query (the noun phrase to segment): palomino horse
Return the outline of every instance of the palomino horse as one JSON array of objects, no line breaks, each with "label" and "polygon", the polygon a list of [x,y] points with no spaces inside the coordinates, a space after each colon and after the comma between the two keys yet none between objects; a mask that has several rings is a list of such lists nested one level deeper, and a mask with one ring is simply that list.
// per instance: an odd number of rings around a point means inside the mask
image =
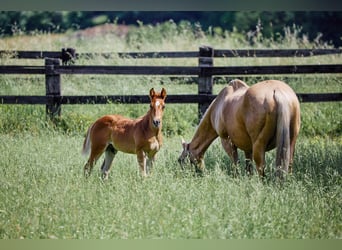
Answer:
[{"label": "palomino horse", "polygon": [[150,100],[150,109],[146,115],[134,120],[118,115],[106,115],[100,118],[93,124],[89,127],[83,146],[83,154],[87,155],[91,149],[90,155],[88,160],[84,167],[85,176],[89,176],[95,163],[101,155],[105,152],[105,158],[101,168],[102,178],[107,179],[112,162],[117,152],[120,151],[132,154],[136,154],[142,175],[146,177],[153,165],[156,154],[162,146],[162,120],[163,112],[165,105],[166,91],[164,87],[160,93],[156,93],[152,87],[149,94]]},{"label": "palomino horse", "polygon": [[236,79],[231,81],[217,96],[210,105],[204,115],[190,143],[182,142],[183,147],[183,151],[178,160],[183,165],[185,158],[189,157],[191,163],[195,165],[197,170],[201,171],[204,170],[204,164],[203,157],[205,152],[209,146],[217,137],[221,138],[222,146],[236,165],[238,161],[237,147],[245,152],[246,159],[246,168],[249,173],[252,174],[251,160],[254,159],[259,176],[264,176],[265,152],[277,148],[276,161],[277,174],[280,178],[283,172],[291,172],[296,141],[300,127],[300,108],[298,99],[295,93],[286,83],[275,80],[269,80],[258,83],[250,87],[241,80]]}]

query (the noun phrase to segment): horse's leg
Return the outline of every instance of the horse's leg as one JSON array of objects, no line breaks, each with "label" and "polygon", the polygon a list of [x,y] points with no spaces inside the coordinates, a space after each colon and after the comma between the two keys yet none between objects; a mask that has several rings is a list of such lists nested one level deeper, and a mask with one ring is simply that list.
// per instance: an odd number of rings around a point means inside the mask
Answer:
[{"label": "horse's leg", "polygon": [[290,133],[290,153],[289,170],[289,174],[291,174],[293,169],[292,167],[293,165],[293,161],[295,150],[295,146],[297,138],[299,131],[299,125],[296,124],[295,125],[293,121],[291,124]]},{"label": "horse's leg", "polygon": [[237,172],[238,158],[238,154],[237,147],[233,144],[229,138],[221,138],[221,143],[225,151],[233,162],[233,174],[235,177],[238,173]]},{"label": "horse's leg", "polygon": [[253,173],[253,169],[252,156],[252,152],[248,152],[247,151],[243,152],[245,153],[245,166],[247,174],[251,176]]},{"label": "horse's leg", "polygon": [[110,168],[114,158],[117,153],[117,151],[113,146],[112,144],[109,144],[106,149],[105,154],[105,158],[101,167],[102,177],[103,180],[108,179],[108,176]]},{"label": "horse's leg", "polygon": [[92,143],[91,148],[91,152],[88,160],[84,167],[84,173],[85,177],[89,177],[92,171],[93,167],[96,163],[99,158],[103,153],[105,149],[106,145],[99,145]]},{"label": "horse's leg", "polygon": [[252,151],[253,159],[255,162],[256,168],[258,173],[260,177],[265,177],[264,169],[265,165],[265,154],[267,146],[274,138],[273,137],[277,135],[273,133],[276,129],[276,122],[273,116],[269,114],[267,114],[264,121],[264,125],[259,132],[255,139],[252,139]]},{"label": "horse's leg", "polygon": [[221,143],[225,151],[231,159],[232,160],[234,164],[238,164],[238,156],[237,147],[233,144],[229,138],[221,138]]},{"label": "horse's leg", "polygon": [[289,163],[288,172],[290,174],[292,174],[293,168],[293,162],[295,147],[295,142],[296,144],[295,140],[294,140],[290,142],[290,159]]},{"label": "horse's leg", "polygon": [[146,161],[146,174],[148,175],[152,172],[154,165],[155,158],[154,156],[152,157],[148,157]]},{"label": "horse's leg", "polygon": [[143,150],[138,150],[137,153],[137,159],[140,169],[142,176],[145,177],[147,176],[146,169],[146,158],[145,154]]},{"label": "horse's leg", "polygon": [[264,177],[265,176],[264,172],[265,158],[265,153],[264,144],[261,142],[258,141],[253,144],[253,158],[255,162],[256,166],[256,168],[260,177]]},{"label": "horse's leg", "polygon": [[94,159],[90,157],[84,166],[84,175],[85,177],[89,177],[93,168],[94,162],[95,164],[95,159]]},{"label": "horse's leg", "polygon": [[92,171],[93,167],[96,163],[98,159],[101,155],[103,152],[104,151],[100,152],[93,152],[93,149],[92,151],[89,158],[87,162],[84,166],[84,175],[85,177],[89,177]]}]

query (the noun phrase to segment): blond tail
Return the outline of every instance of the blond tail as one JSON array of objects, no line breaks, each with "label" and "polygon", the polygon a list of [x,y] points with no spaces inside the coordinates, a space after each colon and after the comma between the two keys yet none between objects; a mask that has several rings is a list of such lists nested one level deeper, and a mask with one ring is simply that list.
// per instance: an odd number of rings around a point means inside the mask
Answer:
[{"label": "blond tail", "polygon": [[90,151],[91,145],[90,133],[92,129],[92,126],[90,126],[87,132],[86,136],[84,140],[82,152],[82,155],[86,156],[88,155]]},{"label": "blond tail", "polygon": [[[287,173],[288,171],[290,160],[290,120],[291,118],[289,102],[285,94],[277,90],[274,93],[274,97],[277,104],[277,131],[276,144],[277,148],[276,153],[276,163],[277,171],[281,170]],[[279,173],[281,177],[283,173]]]}]

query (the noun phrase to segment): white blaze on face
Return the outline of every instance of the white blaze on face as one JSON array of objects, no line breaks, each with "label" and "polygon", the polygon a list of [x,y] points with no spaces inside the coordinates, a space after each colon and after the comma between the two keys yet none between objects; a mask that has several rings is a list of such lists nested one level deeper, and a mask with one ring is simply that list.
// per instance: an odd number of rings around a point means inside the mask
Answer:
[{"label": "white blaze on face", "polygon": [[154,108],[152,112],[153,125],[157,128],[160,127],[161,123],[162,111],[162,102],[158,100],[156,100],[154,104]]}]

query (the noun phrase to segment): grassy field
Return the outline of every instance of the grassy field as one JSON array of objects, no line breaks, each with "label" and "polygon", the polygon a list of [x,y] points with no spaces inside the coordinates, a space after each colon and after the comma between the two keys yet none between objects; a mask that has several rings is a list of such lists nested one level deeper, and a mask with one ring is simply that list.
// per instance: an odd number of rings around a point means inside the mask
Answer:
[{"label": "grassy field", "polygon": [[[276,185],[269,176],[265,184],[256,177],[250,179],[243,175],[234,179],[226,167],[229,163],[217,142],[207,152],[206,162],[208,167],[205,177],[195,177],[191,171],[182,172],[176,162],[180,147],[178,138],[166,138],[165,145],[159,154],[153,175],[145,180],[140,177],[135,157],[131,155],[119,154],[115,160],[109,180],[102,183],[98,170],[88,179],[83,178],[82,168],[84,161],[79,154],[82,136],[69,136],[58,133],[53,133],[42,136],[26,135],[1,135],[1,141],[5,142],[0,147],[2,153],[1,168],[1,183],[0,232],[1,238],[76,238],[81,239],[106,238],[175,238],[179,239],[198,238],[341,238],[341,174],[340,169],[342,148],[340,143],[327,139],[323,141],[300,138],[295,160],[296,168],[292,177],[282,186]],[[274,162],[271,152],[267,157],[269,170]]]},{"label": "grassy field", "polygon": [[[240,175],[234,178],[231,172],[231,163],[218,142],[214,142],[206,153],[205,160],[207,168],[203,177],[195,176],[191,169],[182,171],[177,162],[181,149],[181,136],[190,141],[197,124],[197,105],[168,104],[166,108],[163,121],[164,145],[157,155],[156,165],[152,176],[144,179],[140,177],[135,156],[121,153],[115,158],[109,180],[104,183],[100,178],[99,163],[90,178],[83,178],[83,166],[86,160],[80,154],[84,135],[90,123],[103,114],[118,113],[133,117],[141,116],[149,109],[147,104],[64,105],[60,121],[55,126],[45,119],[45,107],[37,105],[0,105],[0,227],[0,239],[141,239],[285,239],[342,239],[342,233],[342,122],[341,103],[301,103],[302,121],[301,131],[296,148],[294,172],[282,186],[273,180],[274,151],[267,153],[266,180],[261,182],[257,176],[250,178],[245,175],[243,166],[239,166]],[[240,34],[230,33],[224,38],[193,30],[190,25],[167,23],[156,27],[142,26],[125,38],[119,38],[112,34],[86,39],[67,34],[61,35],[41,34],[1,39],[0,44],[4,49],[60,50],[64,46],[79,48],[79,52],[137,51],[139,47],[143,51],[197,50],[199,45],[208,44],[218,48],[251,48]],[[197,85],[171,81],[160,77],[78,76],[62,76],[62,94],[147,94],[151,86],[158,90],[164,86],[170,94],[197,93]],[[342,92],[341,75],[308,75],[304,76],[276,76],[301,93]],[[0,80],[0,95],[45,95],[44,77],[1,75]],[[342,56],[326,56],[309,59],[248,59],[221,60],[216,65],[239,65],[295,63],[340,63]],[[259,39],[253,48],[289,48],[326,47],[326,45],[309,43],[305,38],[297,37],[294,31],[281,40],[272,42]],[[196,65],[197,61],[145,60],[137,62],[131,59],[124,59],[108,61],[99,58],[91,62],[81,59],[80,64],[117,64]],[[1,64],[23,64],[5,57],[0,60]],[[216,94],[225,84],[217,84],[213,87]],[[255,83],[256,78],[247,78],[247,83]],[[26,60],[27,65],[43,62]]]}]

